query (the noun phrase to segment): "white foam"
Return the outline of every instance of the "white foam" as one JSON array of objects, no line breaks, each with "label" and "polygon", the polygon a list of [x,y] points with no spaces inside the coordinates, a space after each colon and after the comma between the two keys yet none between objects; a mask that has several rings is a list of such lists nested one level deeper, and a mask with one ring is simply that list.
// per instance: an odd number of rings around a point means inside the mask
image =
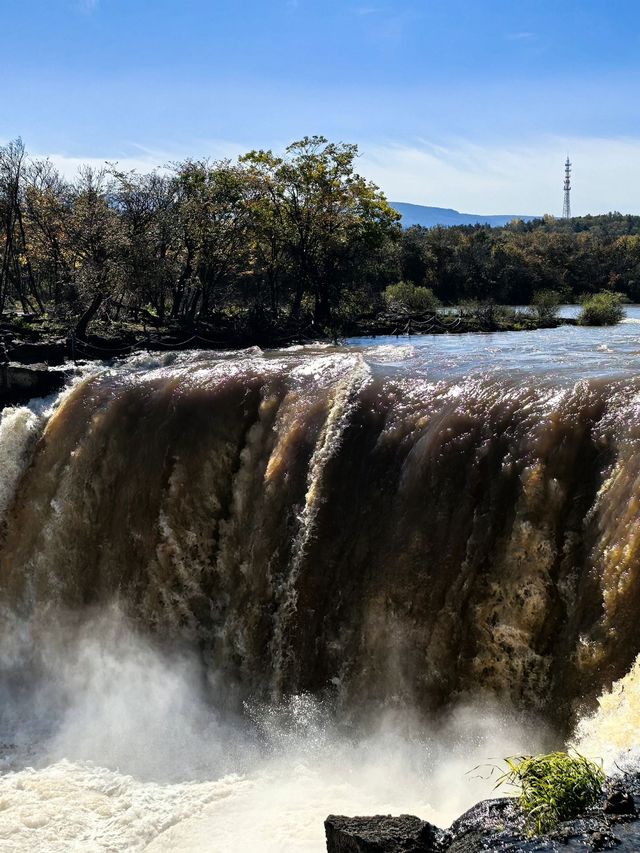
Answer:
[{"label": "white foam", "polygon": [[576,747],[579,751],[592,757],[601,759],[607,772],[614,773],[617,769],[640,771],[640,655],[625,676],[614,683],[610,690],[605,690],[598,700],[598,708],[593,714],[581,720],[576,730]]},{"label": "white foam", "polygon": [[39,853],[94,853],[105,851],[142,851],[166,830],[195,814],[206,804],[217,798],[226,798],[236,785],[241,791],[242,781],[234,778],[224,779],[214,783],[162,785],[137,781],[133,778],[98,766],[61,761],[40,770],[28,769],[6,775],[0,779],[0,850]]},{"label": "white foam", "polygon": [[[60,630],[64,620],[51,620],[37,630],[11,631],[15,642],[23,636],[23,657],[0,658],[4,670],[13,664],[23,679],[29,678],[34,649],[39,649],[39,680],[26,695],[22,684],[14,697],[4,682],[2,710],[12,709],[17,733],[34,732],[30,743],[13,748],[13,770],[0,776],[0,850],[40,853],[110,853],[114,851],[256,853],[321,853],[325,848],[323,822],[328,813],[414,813],[444,826],[468,806],[492,792],[493,782],[488,773],[468,773],[477,765],[503,755],[538,749],[540,729],[527,730],[497,714],[494,708],[476,706],[449,712],[447,724],[431,732],[405,709],[359,724],[356,732],[338,727],[330,710],[311,697],[299,696],[277,707],[252,707],[240,718],[216,712],[210,700],[217,698],[198,675],[198,664],[189,656],[167,656],[138,635],[114,609],[78,629]],[[0,731],[5,760],[13,732]]]},{"label": "white foam", "polygon": [[5,408],[0,415],[0,469],[2,473],[0,480],[0,517],[5,513],[12,499],[17,484],[27,466],[30,459],[32,449],[44,425],[44,419],[27,407]]}]

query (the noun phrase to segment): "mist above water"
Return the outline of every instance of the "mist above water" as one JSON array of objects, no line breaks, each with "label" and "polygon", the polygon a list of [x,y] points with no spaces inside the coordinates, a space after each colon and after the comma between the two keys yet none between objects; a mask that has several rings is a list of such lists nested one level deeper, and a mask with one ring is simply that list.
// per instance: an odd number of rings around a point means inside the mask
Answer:
[{"label": "mist above water", "polygon": [[[2,654],[1,730],[4,773],[0,780],[0,849],[59,850],[211,850],[243,851],[248,849],[280,851],[323,850],[322,818],[330,812],[413,811],[444,825],[469,805],[491,792],[494,782],[488,766],[496,757],[551,743],[551,737],[539,720],[526,720],[490,704],[459,704],[439,722],[430,724],[407,706],[360,716],[356,726],[337,719],[331,705],[309,696],[292,696],[278,705],[247,704],[239,714],[225,710],[224,689],[193,652],[170,653],[140,634],[114,606],[78,624],[63,614],[48,614],[48,626],[7,625],[13,638],[10,655]],[[24,680],[13,677],[18,666]]]}]

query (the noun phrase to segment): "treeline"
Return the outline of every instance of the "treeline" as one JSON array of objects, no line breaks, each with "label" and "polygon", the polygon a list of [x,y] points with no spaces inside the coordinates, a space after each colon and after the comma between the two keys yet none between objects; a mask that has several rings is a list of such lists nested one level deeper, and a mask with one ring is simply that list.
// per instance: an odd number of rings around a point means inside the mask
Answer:
[{"label": "treeline", "polygon": [[281,156],[269,151],[253,151],[235,161],[187,160],[148,174],[121,171],[115,166],[81,169],[75,181],[66,181],[48,160],[30,160],[20,139],[0,148],[0,313],[17,305],[29,313],[48,313],[74,321],[79,336],[99,313],[115,322],[125,319],[190,323],[235,313],[265,322],[282,319],[300,322],[303,317],[325,324],[339,305],[348,304],[352,294],[378,292],[398,273],[399,218],[377,187],[354,172],[357,147],[314,137],[291,144]]},{"label": "treeline", "polygon": [[634,302],[640,301],[640,216],[609,215],[577,218],[568,221],[547,217],[529,222],[516,221],[503,228],[472,226],[427,229],[416,226],[405,231],[402,240],[401,262],[403,279],[429,287],[438,299],[447,304],[473,300],[490,300],[498,304],[529,305],[538,291],[552,290],[558,293],[562,301],[573,302],[601,290],[617,291]]},{"label": "treeline", "polygon": [[547,218],[528,223],[515,222],[506,227],[401,228],[398,216],[379,189],[356,172],[357,146],[307,136],[282,152],[252,151],[234,161],[186,160],[146,174],[121,171],[116,164],[81,169],[73,181],[62,176],[50,161],[29,158],[20,139],[0,147],[0,314],[15,311],[52,318],[84,336],[90,322],[177,324],[233,322],[256,328],[310,325],[334,331],[345,321],[385,310],[384,290],[404,281],[429,290],[445,305],[471,301],[529,305],[539,291],[554,291],[567,301],[606,289],[640,302],[640,218],[615,214],[564,221]]}]

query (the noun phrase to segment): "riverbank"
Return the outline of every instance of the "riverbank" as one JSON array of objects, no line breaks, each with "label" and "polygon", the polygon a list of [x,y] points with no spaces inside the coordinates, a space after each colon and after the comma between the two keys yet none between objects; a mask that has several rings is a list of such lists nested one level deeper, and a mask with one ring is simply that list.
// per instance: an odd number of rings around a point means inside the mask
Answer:
[{"label": "riverbank", "polygon": [[515,309],[509,307],[488,305],[469,311],[445,310],[423,313],[380,313],[342,322],[341,335],[348,338],[359,337],[397,336],[423,334],[451,334],[529,331],[555,328],[565,325],[576,325],[578,321],[574,318],[552,316],[541,318],[528,311]]},{"label": "riverbank", "polygon": [[539,318],[533,313],[491,305],[487,309],[469,312],[447,311],[412,313],[380,313],[338,320],[326,325],[316,325],[310,317],[297,323],[289,320],[274,324],[258,317],[235,319],[220,317],[208,323],[153,325],[129,322],[113,323],[95,322],[90,333],[80,336],[64,323],[47,317],[16,315],[0,318],[0,363],[43,364],[56,367],[68,361],[89,360],[106,360],[142,351],[162,351],[188,349],[238,349],[254,346],[270,349],[320,341],[337,341],[341,338],[516,331],[529,331],[576,324],[576,319],[560,317]]},{"label": "riverbank", "polygon": [[407,337],[433,335],[462,335],[466,333],[530,332],[577,325],[574,317],[556,317],[540,318],[530,311],[499,306],[484,306],[470,311],[442,309],[434,313],[418,313],[386,312],[340,321],[329,327],[317,326],[310,317],[299,323],[284,321],[276,326],[257,317],[237,319],[222,317],[209,323],[163,325],[127,322],[111,323],[96,321],[84,338],[80,337],[64,322],[45,316],[10,315],[0,319],[0,405],[22,403],[33,397],[46,396],[61,389],[76,364],[91,361],[109,361],[142,352],[166,352],[188,350],[239,350],[255,346],[265,349],[279,349],[294,345],[318,343],[336,343],[349,338]]},{"label": "riverbank", "polygon": [[463,853],[480,853],[484,851],[501,851],[505,853],[558,853],[562,851],[601,851],[614,849],[623,853],[636,853],[640,848],[640,822],[636,808],[640,800],[640,774],[628,774],[608,779],[601,801],[578,818],[561,822],[555,830],[547,835],[533,837],[528,833],[523,814],[512,797],[482,801],[463,814],[445,831],[415,816],[405,815],[397,816],[349,817],[330,815],[325,822],[327,853]]}]

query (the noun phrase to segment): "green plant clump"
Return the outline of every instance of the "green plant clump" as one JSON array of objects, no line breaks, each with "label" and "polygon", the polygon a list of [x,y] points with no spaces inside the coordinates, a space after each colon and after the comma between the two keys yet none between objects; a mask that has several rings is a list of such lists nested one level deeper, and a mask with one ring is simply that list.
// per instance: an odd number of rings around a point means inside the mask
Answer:
[{"label": "green plant clump", "polygon": [[390,309],[399,309],[417,313],[429,311],[433,311],[438,307],[439,302],[430,288],[421,286],[417,286],[411,282],[400,281],[396,284],[387,286],[383,294],[384,300]]},{"label": "green plant clump", "polygon": [[578,753],[553,752],[545,755],[529,756],[518,756],[504,759],[509,769],[498,779],[497,786],[505,784],[513,786],[520,791],[518,802],[526,815],[532,834],[544,834],[555,828],[559,822],[577,817],[582,814],[601,797],[605,775],[601,766]]},{"label": "green plant clump", "polygon": [[578,321],[580,325],[600,326],[605,325],[616,325],[624,316],[624,309],[622,303],[622,298],[620,294],[606,291],[601,291],[585,300]]}]

